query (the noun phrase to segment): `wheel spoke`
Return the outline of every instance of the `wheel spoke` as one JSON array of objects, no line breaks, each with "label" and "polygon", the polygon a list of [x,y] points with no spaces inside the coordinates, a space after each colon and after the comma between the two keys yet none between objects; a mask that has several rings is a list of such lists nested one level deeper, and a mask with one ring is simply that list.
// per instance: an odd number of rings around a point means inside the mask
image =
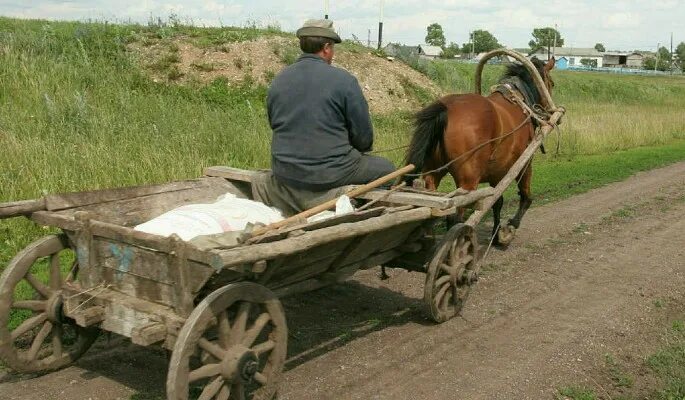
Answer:
[{"label": "wheel spoke", "polygon": [[188,381],[191,383],[198,380],[205,378],[215,376],[220,374],[221,368],[221,364],[208,364],[190,372]]},{"label": "wheel spoke", "polygon": [[28,281],[31,286],[42,296],[46,299],[50,298],[52,292],[49,288],[39,281],[31,274],[27,273],[24,278]]},{"label": "wheel spoke", "polygon": [[205,388],[202,392],[198,400],[209,400],[216,396],[219,391],[222,387],[224,383],[223,377],[219,376],[208,385]]},{"label": "wheel spoke", "polygon": [[434,286],[437,287],[441,287],[446,283],[450,282],[451,278],[451,275],[443,275],[435,281]]},{"label": "wheel spoke", "polygon": [[49,279],[50,288],[54,290],[60,290],[62,283],[61,279],[60,260],[59,253],[56,253],[50,256],[50,281]]},{"label": "wheel spoke", "polygon": [[57,359],[62,356],[62,327],[59,323],[54,326],[52,341],[53,349],[53,356]]},{"label": "wheel spoke", "polygon": [[252,348],[252,352],[253,351],[259,356],[264,353],[268,352],[275,348],[276,344],[277,343],[271,340],[267,341],[259,344],[253,347]]},{"label": "wheel spoke", "polygon": [[242,339],[244,335],[247,321],[250,309],[251,303],[247,301],[243,301],[240,305],[236,318],[235,322],[232,327],[230,337],[229,343],[232,345],[236,344],[241,343]]},{"label": "wheel spoke", "polygon": [[262,331],[266,325],[271,319],[269,313],[262,313],[256,320],[254,324],[245,334],[241,342],[243,346],[247,347],[251,346]]},{"label": "wheel spoke", "polygon": [[28,360],[32,361],[35,360],[38,353],[46,339],[48,335],[52,329],[53,325],[50,321],[46,321],[41,329],[34,339],[30,349],[27,355]]},{"label": "wheel spoke", "polygon": [[238,382],[231,386],[231,391],[233,395],[233,400],[245,400],[245,391],[242,383]]},{"label": "wheel spoke", "polygon": [[223,359],[225,355],[225,351],[221,347],[210,341],[205,338],[201,338],[198,342],[199,347],[213,356],[219,360]]},{"label": "wheel spoke", "polygon": [[254,376],[254,380],[258,383],[263,386],[266,386],[268,381],[266,376],[259,372],[257,372]]},{"label": "wheel spoke", "polygon": [[441,300],[440,304],[440,308],[442,309],[446,309],[451,305],[451,301],[453,298],[455,291],[454,293],[454,288],[455,287],[451,286],[452,290],[447,290]]},{"label": "wheel spoke", "polygon": [[445,295],[447,291],[451,286],[450,284],[445,284],[444,286],[440,287],[440,288],[434,297],[434,302],[439,308]]},{"label": "wheel spoke", "polygon": [[459,264],[465,266],[469,264],[474,258],[472,255],[468,254],[463,257],[462,257],[458,260]]},{"label": "wheel spoke", "polygon": [[227,349],[229,345],[231,333],[231,328],[227,313],[225,310],[218,314],[218,324],[219,342],[222,348]]},{"label": "wheel spoke", "polygon": [[46,310],[47,305],[47,301],[31,300],[20,300],[22,301],[17,301],[12,304],[12,307],[22,309],[30,310],[38,312]]},{"label": "wheel spoke", "polygon": [[445,273],[450,274],[451,274],[454,269],[453,267],[445,263],[441,263],[440,266],[440,267]]},{"label": "wheel spoke", "polygon": [[224,384],[219,392],[219,393],[216,398],[216,400],[228,400],[231,392],[229,386],[228,386],[225,384]]},{"label": "wheel spoke", "polygon": [[47,320],[47,313],[42,313],[26,320],[20,325],[11,332],[11,337],[13,341],[27,332],[34,328],[38,326]]}]

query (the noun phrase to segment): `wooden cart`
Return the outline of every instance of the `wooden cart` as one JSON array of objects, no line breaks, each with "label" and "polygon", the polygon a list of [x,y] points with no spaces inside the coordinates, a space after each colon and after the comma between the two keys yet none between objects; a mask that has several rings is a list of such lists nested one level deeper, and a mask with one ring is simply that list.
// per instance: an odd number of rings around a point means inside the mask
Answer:
[{"label": "wooden cart", "polygon": [[[380,200],[373,208],[319,222],[291,226],[252,238],[235,247],[203,250],[174,236],[166,238],[133,230],[134,226],[181,205],[211,201],[228,192],[250,199],[252,181],[256,172],[217,167],[207,169],[203,178],[159,185],[45,196],[36,200],[0,204],[0,218],[25,216],[41,225],[59,228],[62,233],[41,238],[16,255],[0,276],[0,359],[18,372],[42,372],[61,368],[75,361],[91,346],[99,331],[107,331],[131,338],[136,345],[159,345],[172,351],[167,381],[168,399],[187,399],[198,395],[202,399],[271,399],[276,392],[287,354],[287,323],[279,298],[299,292],[312,290],[347,279],[358,270],[384,265],[426,273],[425,300],[432,319],[442,323],[458,313],[478,276],[479,249],[474,227],[512,179],[504,186],[467,192],[458,190],[450,194],[374,191],[361,196],[369,200]],[[442,235],[435,232],[436,223],[465,205],[477,208],[468,223],[455,226]],[[518,171],[512,169],[511,176],[517,175],[540,143],[537,138]],[[9,322],[23,320],[18,326],[9,326]]]}]

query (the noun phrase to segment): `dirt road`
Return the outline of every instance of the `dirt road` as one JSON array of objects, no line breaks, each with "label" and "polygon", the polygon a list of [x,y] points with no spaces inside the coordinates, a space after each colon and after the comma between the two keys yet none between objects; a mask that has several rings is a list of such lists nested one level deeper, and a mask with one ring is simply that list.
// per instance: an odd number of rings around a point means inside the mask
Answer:
[{"label": "dirt road", "polygon": [[[685,162],[662,169],[636,175],[631,179],[566,200],[530,210],[510,250],[491,252],[485,262],[483,275],[461,316],[439,326],[426,319],[422,301],[423,275],[391,269],[389,280],[379,281],[376,271],[364,271],[345,284],[284,301],[291,332],[287,368],[279,399],[552,399],[560,386],[583,383],[601,393],[606,378],[600,372],[608,354],[630,366],[659,347],[666,321],[685,314]],[[0,396],[4,399],[149,399],[161,397],[167,366],[164,352],[139,348],[114,339],[100,344],[75,366],[43,377],[27,378],[6,373],[0,380]],[[483,238],[489,227],[483,226]]]}]

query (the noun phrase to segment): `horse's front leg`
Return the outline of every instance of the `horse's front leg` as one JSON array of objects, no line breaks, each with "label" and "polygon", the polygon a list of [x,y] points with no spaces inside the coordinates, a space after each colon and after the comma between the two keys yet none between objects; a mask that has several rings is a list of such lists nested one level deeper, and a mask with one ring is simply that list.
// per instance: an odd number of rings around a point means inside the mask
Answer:
[{"label": "horse's front leg", "polygon": [[516,231],[520,226],[522,218],[530,207],[532,203],[531,189],[530,189],[532,174],[532,167],[530,164],[522,173],[518,185],[520,199],[518,211],[513,218],[509,220],[507,226],[502,228],[499,237],[500,242],[507,244],[512,241]]}]

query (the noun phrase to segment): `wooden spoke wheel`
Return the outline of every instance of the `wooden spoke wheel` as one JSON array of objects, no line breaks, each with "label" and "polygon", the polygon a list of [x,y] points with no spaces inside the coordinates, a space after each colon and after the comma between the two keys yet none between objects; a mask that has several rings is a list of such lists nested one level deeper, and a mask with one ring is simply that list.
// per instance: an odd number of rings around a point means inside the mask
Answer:
[{"label": "wooden spoke wheel", "polygon": [[284,312],[280,302],[270,290],[256,283],[243,282],[225,286],[208,295],[193,311],[180,331],[172,353],[167,380],[167,396],[169,400],[186,400],[190,397],[202,400],[215,399],[219,400],[272,399],[277,390],[287,351],[287,328]]},{"label": "wooden spoke wheel", "polygon": [[459,313],[470,292],[471,284],[477,280],[476,266],[478,261],[478,245],[475,231],[470,225],[458,224],[451,228],[439,244],[427,269],[424,298],[429,307],[431,316],[436,322],[441,323],[450,319]]},{"label": "wooden spoke wheel", "polygon": [[0,358],[11,368],[18,372],[27,373],[44,372],[61,368],[75,361],[90,347],[97,336],[99,330],[81,328],[62,314],[63,297],[62,290],[64,282],[75,278],[77,265],[67,253],[71,252],[65,235],[51,235],[34,242],[19,253],[9,263],[0,277]]}]

